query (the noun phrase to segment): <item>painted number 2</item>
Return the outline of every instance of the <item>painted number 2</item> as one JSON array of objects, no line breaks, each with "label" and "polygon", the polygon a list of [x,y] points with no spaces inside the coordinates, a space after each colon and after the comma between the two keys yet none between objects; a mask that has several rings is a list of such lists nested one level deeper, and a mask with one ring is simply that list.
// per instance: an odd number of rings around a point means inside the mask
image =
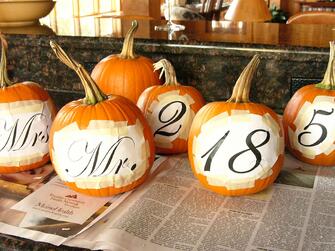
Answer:
[{"label": "painted number 2", "polygon": [[[248,134],[246,138],[246,144],[248,147],[248,149],[242,151],[237,153],[230,158],[228,162],[228,166],[231,171],[241,174],[250,172],[252,171],[259,166],[262,159],[262,156],[258,148],[265,145],[266,144],[270,141],[270,132],[262,129],[257,129]],[[249,170],[243,171],[239,171],[234,168],[234,163],[237,158],[248,151],[251,151],[255,157],[256,161],[253,167],[252,166]],[[208,155],[207,161],[206,161],[204,169],[206,171],[210,171],[212,161],[216,154],[218,150],[221,146],[224,141],[227,137],[231,131],[227,131],[221,139],[203,155],[200,157],[202,158],[206,157]],[[258,133],[265,133],[266,137],[263,142],[257,145],[254,144],[252,140],[253,135],[257,134]]]},{"label": "painted number 2", "polygon": [[[186,113],[187,109],[186,105],[183,102],[179,101],[173,101],[164,106],[160,111],[158,117],[159,121],[164,124],[163,126],[159,128],[154,132],[154,137],[157,133],[158,135],[167,136],[172,136],[178,133],[182,126],[180,123],[179,127],[173,132],[166,131],[166,127],[178,122],[184,115]],[[171,115],[168,119],[163,119],[163,117],[166,112],[174,104],[178,104],[181,108],[178,107],[174,113],[172,117]]]},{"label": "painted number 2", "polygon": [[[319,115],[328,116],[334,113],[334,109],[333,108],[330,112],[323,110],[314,110],[314,113],[311,120],[308,125],[304,127],[304,129],[305,131],[300,133],[298,136],[298,142],[302,145],[306,147],[313,147],[320,144],[321,143],[326,139],[328,133],[327,132],[327,128],[322,124],[313,122],[313,121],[318,113]],[[303,141],[303,137],[306,135],[310,135],[312,132],[306,130],[312,126],[317,126],[322,130],[321,135],[318,140],[311,144],[305,143]]]}]

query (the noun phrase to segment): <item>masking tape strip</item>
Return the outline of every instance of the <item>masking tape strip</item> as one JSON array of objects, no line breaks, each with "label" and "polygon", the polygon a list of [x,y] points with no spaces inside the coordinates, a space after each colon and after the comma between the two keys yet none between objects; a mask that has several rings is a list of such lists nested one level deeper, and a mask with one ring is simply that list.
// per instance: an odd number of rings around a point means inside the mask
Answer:
[{"label": "masking tape strip", "polygon": [[29,165],[35,163],[42,160],[43,156],[47,153],[36,153],[34,154],[30,154],[32,155],[21,157],[23,156],[17,157],[13,156],[9,157],[0,157],[0,165],[7,166],[20,167],[18,166]]},{"label": "masking tape strip", "polygon": [[326,155],[330,155],[334,150],[335,152],[335,144],[333,144],[328,148],[330,149],[328,149],[323,153]]},{"label": "masking tape strip", "polygon": [[248,110],[231,110],[231,115],[243,115],[250,114],[250,111]]},{"label": "masking tape strip", "polygon": [[166,92],[161,94],[157,96],[157,99],[160,101],[167,99],[169,99],[170,96],[180,96],[179,93],[180,93],[179,90],[171,90],[173,91]]},{"label": "masking tape strip", "polygon": [[0,114],[11,114],[13,115],[25,113],[40,113],[42,112],[45,105],[47,106],[47,101],[33,100],[29,100],[25,101],[21,101],[6,103],[0,103]]},{"label": "masking tape strip", "polygon": [[[280,135],[280,127],[278,124],[269,113],[267,113],[261,117],[264,123],[268,126],[275,136],[276,135]],[[279,154],[283,152],[284,150],[285,145],[284,142],[284,137],[282,132],[282,136],[280,136],[278,142],[277,140],[277,145],[275,151],[276,154]]]},{"label": "masking tape strip", "polygon": [[200,134],[209,132],[214,130],[219,127],[226,126],[224,125],[228,124],[228,119],[229,115],[228,112],[224,112],[214,117],[209,120],[204,124],[201,126],[201,130]]},{"label": "masking tape strip", "polygon": [[328,96],[318,96],[314,99],[313,103],[305,102],[298,114],[294,122],[295,127],[296,125],[297,131],[293,132],[289,127],[289,139],[292,147],[300,152],[305,157],[311,159],[315,159],[316,156],[322,153],[329,155],[334,149],[335,130],[329,131],[328,129],[328,134],[327,139],[320,144],[311,148],[309,148],[299,144],[297,140],[297,136],[298,132],[308,124],[311,120],[311,112],[314,106],[320,106],[329,107],[329,104],[333,104],[335,100],[334,97]]},{"label": "masking tape strip", "polygon": [[305,115],[307,110],[308,110],[308,108],[311,104],[310,102],[306,101],[303,105],[300,110],[297,117],[296,117],[294,122],[293,123],[297,128],[306,120],[305,116],[300,116],[299,115],[299,114],[303,114]]},{"label": "masking tape strip", "polygon": [[334,103],[335,101],[335,97],[330,96],[326,96],[321,95],[317,96],[316,96],[313,102],[313,103],[324,102]]}]

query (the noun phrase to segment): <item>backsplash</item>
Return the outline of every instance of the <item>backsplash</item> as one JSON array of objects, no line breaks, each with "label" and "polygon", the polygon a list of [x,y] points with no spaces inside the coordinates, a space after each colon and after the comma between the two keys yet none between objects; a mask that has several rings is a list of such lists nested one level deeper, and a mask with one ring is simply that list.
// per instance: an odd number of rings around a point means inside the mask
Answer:
[{"label": "backsplash", "polygon": [[[260,54],[261,62],[251,88],[251,100],[255,102],[262,102],[281,113],[297,85],[298,79],[317,80],[322,79],[328,60],[328,48],[319,49],[282,46],[237,44],[231,43],[204,43],[190,44],[190,42],[176,41],[169,41],[162,43],[152,40],[137,39],[135,47],[135,53],[150,57],[155,61],[165,58],[172,62],[175,68],[179,81],[186,85],[196,86],[208,102],[229,99],[234,85],[241,72],[255,53]],[[83,89],[76,74],[58,61],[49,47],[49,39],[54,39],[75,59],[86,67],[90,71],[96,63],[107,55],[120,53],[122,45],[122,39],[102,37],[91,38],[87,37],[67,37],[24,35],[8,35],[9,49],[8,56],[10,64],[13,68],[11,73],[14,78],[21,81],[30,80],[39,83],[50,91],[58,107],[73,99],[83,96]]]}]

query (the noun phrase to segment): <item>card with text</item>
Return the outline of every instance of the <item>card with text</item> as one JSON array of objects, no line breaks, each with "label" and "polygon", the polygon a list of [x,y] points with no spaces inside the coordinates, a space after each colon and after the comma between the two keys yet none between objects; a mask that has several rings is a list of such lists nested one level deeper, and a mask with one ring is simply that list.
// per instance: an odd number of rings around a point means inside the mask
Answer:
[{"label": "card with text", "polygon": [[29,213],[33,213],[37,216],[45,217],[56,220],[80,224],[82,224],[91,216],[110,200],[111,200],[111,197],[101,197],[103,198],[89,196],[78,193],[65,186],[63,182],[57,177],[56,177],[18,203],[13,206],[12,209]]}]

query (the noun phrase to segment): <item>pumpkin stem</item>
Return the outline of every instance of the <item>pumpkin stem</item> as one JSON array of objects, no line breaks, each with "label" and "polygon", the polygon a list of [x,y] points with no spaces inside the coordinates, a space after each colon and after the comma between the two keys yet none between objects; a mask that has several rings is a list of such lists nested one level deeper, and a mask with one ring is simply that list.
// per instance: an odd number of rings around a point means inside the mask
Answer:
[{"label": "pumpkin stem", "polygon": [[232,95],[229,100],[226,101],[228,102],[243,103],[251,102],[249,100],[249,96],[251,85],[252,79],[255,73],[260,62],[259,56],[257,55],[256,54],[245,68],[236,82],[235,86],[234,87]]},{"label": "pumpkin stem", "polygon": [[69,67],[75,71],[81,80],[82,83],[85,90],[86,97],[82,100],[84,104],[91,105],[97,104],[97,103],[107,99],[107,96],[102,92],[88,73],[83,67],[82,65],[77,62],[67,55],[63,49],[54,41],[50,41],[50,45],[59,60]]},{"label": "pumpkin stem", "polygon": [[7,45],[7,41],[6,41],[4,36],[0,32],[1,47],[2,51],[1,52],[0,71],[0,87],[3,88],[7,87],[13,84],[13,82],[9,80],[7,70],[7,59],[6,54],[8,46]]},{"label": "pumpkin stem", "polygon": [[331,40],[330,45],[330,53],[329,60],[326,72],[324,76],[324,79],[318,84],[316,84],[316,87],[324,89],[335,90],[335,42]]},{"label": "pumpkin stem", "polygon": [[133,22],[132,20],[132,26],[128,31],[125,37],[122,50],[120,54],[119,55],[120,58],[125,59],[133,59],[137,57],[137,56],[134,52],[133,46],[134,42],[134,35],[138,28],[138,23],[135,19]]},{"label": "pumpkin stem", "polygon": [[161,60],[153,64],[154,70],[154,71],[162,69],[162,70],[159,77],[160,79],[164,73],[165,75],[165,81],[164,85],[167,86],[171,85],[173,86],[177,86],[180,84],[177,82],[175,70],[171,63],[167,60],[165,59],[161,59]]}]

